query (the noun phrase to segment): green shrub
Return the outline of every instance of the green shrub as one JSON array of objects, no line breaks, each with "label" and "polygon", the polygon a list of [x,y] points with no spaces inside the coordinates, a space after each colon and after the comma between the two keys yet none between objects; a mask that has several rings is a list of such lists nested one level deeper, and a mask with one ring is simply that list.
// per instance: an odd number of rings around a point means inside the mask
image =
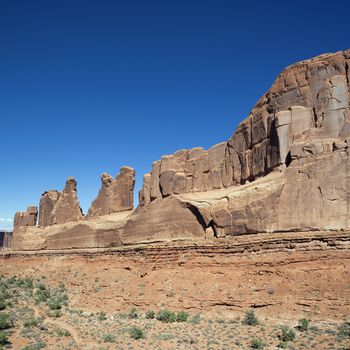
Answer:
[{"label": "green shrub", "polygon": [[185,311],[181,311],[177,314],[176,318],[176,322],[187,322],[189,316],[188,313],[184,312]]},{"label": "green shrub", "polygon": [[193,324],[199,324],[201,319],[200,315],[198,314],[195,315],[191,318],[189,322]]},{"label": "green shrub", "polygon": [[9,321],[9,315],[5,313],[1,312],[0,313],[0,330],[2,330],[6,329],[11,328],[11,325]]},{"label": "green shrub", "polygon": [[345,338],[346,338],[350,337],[350,322],[346,321],[339,326],[338,331],[338,338],[341,340]]},{"label": "green shrub", "polygon": [[28,345],[21,350],[38,350],[42,349],[46,347],[46,343],[42,342],[37,342],[39,343],[33,344]]},{"label": "green shrub", "polygon": [[128,316],[130,319],[134,319],[138,318],[138,315],[137,310],[134,306],[133,309],[132,307],[128,315]]},{"label": "green shrub", "polygon": [[69,331],[65,329],[57,328],[56,329],[55,327],[54,332],[57,337],[66,337],[71,335]]},{"label": "green shrub", "polygon": [[245,325],[254,326],[258,325],[259,323],[257,316],[256,317],[255,312],[254,310],[250,310],[246,312],[245,315],[243,322]]},{"label": "green shrub", "polygon": [[106,313],[102,311],[97,314],[97,318],[99,321],[103,321],[107,319]]},{"label": "green shrub", "polygon": [[298,326],[297,328],[301,331],[303,332],[308,330],[310,321],[308,319],[304,318],[303,318],[298,321]]},{"label": "green shrub", "polygon": [[148,310],[146,313],[145,317],[148,319],[154,319],[155,315],[155,312],[152,310]]},{"label": "green shrub", "polygon": [[4,310],[6,308],[7,304],[6,300],[4,298],[0,298],[0,310]]},{"label": "green shrub", "polygon": [[2,331],[0,331],[0,345],[5,345],[10,343],[10,342],[6,333]]},{"label": "green shrub", "polygon": [[27,289],[32,289],[34,288],[34,284],[32,279],[28,278],[24,280],[24,288]]},{"label": "green shrub", "polygon": [[35,327],[39,325],[41,323],[40,320],[36,319],[28,319],[24,321],[23,325],[27,328],[31,327]]},{"label": "green shrub", "polygon": [[295,330],[293,330],[286,326],[282,326],[281,330],[282,332],[282,333],[279,337],[282,342],[294,341],[296,335],[294,331]]},{"label": "green shrub", "polygon": [[163,310],[162,310],[158,313],[156,319],[162,322],[168,323],[177,321],[176,320],[176,314],[173,312],[165,309]]},{"label": "green shrub", "polygon": [[144,339],[145,337],[144,333],[142,329],[138,327],[131,327],[129,330],[130,337],[137,340],[140,339]]},{"label": "green shrub", "polygon": [[60,310],[62,308],[62,304],[60,300],[58,299],[49,299],[47,303],[48,307],[52,310]]},{"label": "green shrub", "polygon": [[49,310],[47,313],[48,316],[54,318],[58,318],[62,316],[62,312],[59,310]]},{"label": "green shrub", "polygon": [[259,338],[253,338],[251,341],[250,347],[254,349],[263,349],[265,345],[263,341]]},{"label": "green shrub", "polygon": [[105,334],[102,337],[102,338],[104,342],[108,342],[112,343],[115,342],[116,338],[115,336],[109,333]]},{"label": "green shrub", "polygon": [[45,285],[41,285],[40,284],[41,288],[38,288],[35,293],[35,302],[38,303],[43,303],[47,301],[50,296],[50,291],[46,289]]},{"label": "green shrub", "polygon": [[39,290],[46,290],[46,286],[42,283],[40,283],[35,287]]},{"label": "green shrub", "polygon": [[287,349],[288,344],[289,343],[285,341],[281,341],[277,346],[278,348],[283,349]]}]

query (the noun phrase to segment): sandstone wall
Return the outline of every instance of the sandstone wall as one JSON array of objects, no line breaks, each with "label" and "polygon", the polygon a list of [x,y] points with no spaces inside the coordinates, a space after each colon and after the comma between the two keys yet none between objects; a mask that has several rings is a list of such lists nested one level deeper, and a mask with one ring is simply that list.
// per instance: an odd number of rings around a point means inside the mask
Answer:
[{"label": "sandstone wall", "polygon": [[37,207],[33,206],[29,206],[26,212],[16,212],[14,218],[14,228],[18,227],[29,226],[35,226],[37,222],[37,216],[38,212]]},{"label": "sandstone wall", "polygon": [[105,173],[101,175],[101,188],[97,197],[93,202],[88,212],[87,217],[94,217],[133,209],[133,200],[135,180],[135,170],[129,167],[122,167],[119,173],[114,180],[113,177]]},{"label": "sandstone wall", "polygon": [[258,177],[265,175],[280,165],[290,163],[290,150],[292,145],[307,141],[321,139],[338,139],[342,141],[350,135],[349,90],[349,74],[350,50],[323,55],[310,60],[300,62],[285,69],[276,80],[269,91],[260,99],[248,117],[240,125],[228,141],[214,146],[207,151],[200,148],[179,151],[170,156],[164,156],[159,160],[153,163],[151,172],[145,175],[142,189],[139,195],[141,205],[147,205],[152,201],[158,198],[163,198],[172,194],[179,194],[217,189],[244,184],[247,180],[252,181]]},{"label": "sandstone wall", "polygon": [[[40,230],[30,225],[26,215],[18,215],[15,225],[14,246],[18,249],[51,249],[132,244],[169,240],[221,237],[268,232],[349,230],[350,209],[350,151],[349,74],[350,50],[328,54],[287,67],[276,80],[269,91],[260,99],[248,117],[242,122],[229,140],[214,146],[207,150],[200,148],[178,151],[153,163],[151,171],[145,175],[142,189],[139,194],[140,206],[132,211],[132,193],[134,186],[134,171],[129,168],[122,168],[116,179],[106,174],[102,175],[102,187],[84,222],[77,200],[75,179],[69,179],[63,193],[52,191],[43,194],[39,221],[42,226],[57,224],[54,228]],[[126,210],[126,216],[113,216],[113,211]]]},{"label": "sandstone wall", "polygon": [[55,190],[51,190],[43,193],[40,200],[39,209],[39,226],[44,227],[56,224],[61,224],[72,221],[78,221],[84,218],[82,211],[79,204],[76,187],[77,187],[77,182],[73,177],[69,177],[66,182],[65,189],[61,192]]}]

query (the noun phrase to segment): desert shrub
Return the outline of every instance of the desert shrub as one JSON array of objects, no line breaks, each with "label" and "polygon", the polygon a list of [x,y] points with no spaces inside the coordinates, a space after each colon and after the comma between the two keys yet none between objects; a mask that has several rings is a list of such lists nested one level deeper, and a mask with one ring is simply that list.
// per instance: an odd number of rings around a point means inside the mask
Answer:
[{"label": "desert shrub", "polygon": [[36,286],[37,289],[40,290],[46,290],[47,289],[45,285],[46,284],[40,283],[39,282]]},{"label": "desert shrub", "polygon": [[62,304],[61,300],[54,298],[56,299],[51,299],[47,301],[47,303],[48,307],[52,310],[60,310],[62,308]]},{"label": "desert shrub", "polygon": [[5,345],[10,343],[10,342],[6,333],[2,331],[0,331],[0,345]]},{"label": "desert shrub", "polygon": [[308,320],[309,319],[303,318],[298,321],[298,328],[297,326],[298,330],[299,330],[303,332],[308,330],[310,321]]},{"label": "desert shrub", "polygon": [[168,323],[177,321],[176,320],[176,314],[173,312],[165,309],[158,312],[156,319],[162,322]]},{"label": "desert shrub", "polygon": [[168,341],[169,340],[173,339],[175,336],[173,334],[165,333],[160,333],[157,337],[157,339],[162,340]]},{"label": "desert shrub", "polygon": [[32,279],[31,278],[28,278],[24,279],[24,282],[23,287],[26,289],[32,289],[34,288],[34,284]]},{"label": "desert shrub", "polygon": [[191,318],[189,322],[193,324],[199,324],[201,319],[200,315],[198,314],[195,315]]},{"label": "desert shrub", "polygon": [[340,340],[344,340],[342,339],[346,338],[350,337],[350,322],[346,321],[339,326],[338,331],[338,339]]},{"label": "desert shrub", "polygon": [[28,345],[21,350],[38,350],[42,349],[46,347],[46,343],[39,341],[41,342],[35,343],[37,344],[32,344]]},{"label": "desert shrub", "polygon": [[71,335],[69,331],[65,329],[57,328],[56,329],[55,327],[54,332],[57,337],[66,337]]},{"label": "desert shrub", "polygon": [[107,319],[106,313],[102,311],[101,311],[97,314],[97,318],[99,321],[103,321]]},{"label": "desert shrub", "polygon": [[253,338],[251,341],[250,347],[253,349],[263,349],[265,345],[263,341],[259,338]]},{"label": "desert shrub", "polygon": [[0,310],[4,310],[6,308],[7,304],[6,300],[5,299],[0,297]]},{"label": "desert shrub", "polygon": [[41,283],[35,293],[35,301],[37,304],[46,302],[49,299],[50,295],[50,291],[46,289],[45,285],[42,284]]},{"label": "desert shrub", "polygon": [[35,327],[39,325],[41,323],[39,319],[26,319],[23,323],[24,327],[28,328],[31,327]]},{"label": "desert shrub", "polygon": [[287,349],[288,344],[289,343],[285,341],[281,341],[277,346],[277,348],[283,349]]},{"label": "desert shrub", "polygon": [[137,310],[134,306],[129,312],[128,316],[130,319],[134,319],[138,318],[138,315]]},{"label": "desert shrub", "polygon": [[259,322],[254,310],[248,310],[245,314],[245,316],[243,322],[245,325],[254,326],[258,325]]},{"label": "desert shrub", "polygon": [[9,321],[9,315],[5,313],[1,312],[0,313],[0,330],[2,330],[6,329],[11,328],[11,323]]},{"label": "desert shrub", "polygon": [[129,330],[130,337],[137,340],[140,339],[144,339],[145,337],[144,333],[142,329],[138,327],[131,327]]},{"label": "desert shrub", "polygon": [[115,342],[116,338],[115,336],[109,333],[105,334],[102,337],[102,338],[104,342],[108,342],[112,343]]},{"label": "desert shrub", "polygon": [[10,299],[11,297],[10,293],[9,293],[7,288],[5,287],[0,287],[0,298],[4,299],[5,300]]},{"label": "desert shrub", "polygon": [[184,312],[185,311],[181,311],[177,314],[176,318],[176,322],[187,322],[189,316],[188,313]]},{"label": "desert shrub", "polygon": [[54,318],[58,318],[62,316],[62,312],[59,310],[49,310],[47,313],[48,316]]},{"label": "desert shrub", "polygon": [[293,330],[286,326],[282,326],[281,331],[282,332],[280,336],[279,337],[282,342],[294,341],[296,335],[294,331],[295,330]]},{"label": "desert shrub", "polygon": [[155,316],[155,312],[152,310],[148,310],[145,315],[146,318],[149,319],[154,319]]}]

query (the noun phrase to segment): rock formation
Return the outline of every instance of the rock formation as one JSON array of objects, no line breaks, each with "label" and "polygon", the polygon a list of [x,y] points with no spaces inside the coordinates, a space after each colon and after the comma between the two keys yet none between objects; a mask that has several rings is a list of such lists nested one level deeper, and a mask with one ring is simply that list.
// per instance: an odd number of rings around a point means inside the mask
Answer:
[{"label": "rock formation", "polygon": [[229,187],[244,184],[247,180],[252,181],[258,177],[265,175],[281,164],[290,164],[290,150],[293,144],[299,145],[306,142],[329,139],[344,141],[350,134],[349,91],[349,74],[348,65],[350,61],[350,50],[343,52],[323,55],[316,58],[298,63],[285,69],[276,80],[269,91],[261,98],[251,112],[248,118],[243,121],[228,141],[214,146],[207,151],[200,148],[179,151],[170,156],[164,156],[152,165],[152,170],[144,179],[144,183],[140,195],[141,203],[147,205],[153,200],[175,194],[204,191]]},{"label": "rock formation", "polygon": [[66,186],[62,192],[59,192],[55,190],[51,190],[43,193],[40,200],[39,211],[39,227],[45,227],[51,225],[57,224],[61,224],[72,221],[78,221],[83,219],[83,214],[78,201],[76,188],[77,184],[76,180],[72,177],[69,177],[66,182]]},{"label": "rock formation", "polygon": [[[348,230],[350,217],[350,112],[349,108],[350,74],[350,49],[332,54],[327,54],[289,66],[281,73],[267,93],[261,97],[247,118],[241,123],[228,141],[216,145],[207,150],[200,148],[178,151],[153,163],[151,171],[144,176],[143,187],[139,194],[139,207],[124,216],[105,215],[94,227],[87,223],[84,227],[92,238],[88,244],[92,247],[97,240],[97,232],[114,231],[114,235],[106,236],[102,244],[134,244],[159,240],[220,237],[269,232],[298,231]],[[133,187],[133,176],[127,175],[122,185],[116,184],[120,174],[115,180],[107,175],[102,176],[102,189],[90,209],[88,217],[97,216],[122,208],[132,208],[132,203],[119,194],[130,194]],[[19,248],[24,247],[25,231],[38,241],[36,247],[48,247],[53,241],[60,242],[56,247],[69,247],[72,242],[78,246],[77,237],[83,237],[83,227],[69,229],[77,236],[66,236],[66,227],[48,229],[39,236],[35,228],[24,228],[15,232],[14,239]],[[55,209],[66,207],[67,200],[60,196],[53,210],[51,223],[61,223],[71,220]],[[113,193],[118,193],[123,201],[115,202]],[[60,236],[68,237],[65,241],[60,240]],[[82,238],[80,244],[86,246]]]},{"label": "rock formation", "polygon": [[97,197],[93,202],[88,212],[87,217],[94,217],[133,209],[133,200],[135,180],[135,170],[129,167],[125,167],[120,168],[120,172],[115,179],[107,173],[101,174],[101,188]]},{"label": "rock formation", "polygon": [[55,190],[49,190],[51,191],[44,192],[41,197],[39,207],[39,226],[41,227],[45,227],[49,225],[50,225],[51,219],[51,214],[61,194],[59,191]]},{"label": "rock formation", "polygon": [[29,206],[26,212],[17,212],[14,217],[14,225],[15,229],[16,227],[35,226],[37,222],[37,216],[38,212],[37,207],[33,206]]}]

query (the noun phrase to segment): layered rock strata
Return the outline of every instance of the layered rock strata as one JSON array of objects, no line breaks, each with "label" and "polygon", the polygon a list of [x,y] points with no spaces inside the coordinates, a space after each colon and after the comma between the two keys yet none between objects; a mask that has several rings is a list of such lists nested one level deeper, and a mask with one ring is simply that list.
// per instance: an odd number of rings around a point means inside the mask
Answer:
[{"label": "layered rock strata", "polygon": [[106,173],[101,175],[101,188],[97,197],[93,202],[88,212],[87,217],[94,217],[133,209],[133,202],[135,179],[135,170],[125,166],[120,169],[120,173],[113,179],[113,177]]},{"label": "layered rock strata", "polygon": [[[323,55],[287,67],[276,80],[270,89],[258,102],[248,117],[242,122],[229,140],[214,146],[207,150],[200,148],[178,151],[153,163],[151,171],[145,175],[142,189],[139,194],[140,204],[137,209],[127,211],[125,216],[102,215],[121,208],[133,208],[128,205],[134,180],[130,170],[122,186],[108,175],[102,176],[102,189],[89,211],[88,219],[82,226],[79,222],[55,227],[53,231],[50,226],[39,235],[36,227],[25,227],[15,232],[14,239],[18,248],[24,247],[26,237],[35,237],[36,243],[29,244],[42,250],[46,247],[63,248],[67,247],[136,244],[142,242],[234,236],[245,234],[291,231],[349,231],[350,209],[350,116],[349,107],[350,75],[349,70],[350,50],[330,54]],[[126,199],[115,203],[113,193],[126,193]],[[56,195],[47,195],[47,203],[54,203]],[[92,217],[99,217],[98,226],[88,220]],[[67,221],[50,218],[49,222],[59,224]],[[62,200],[60,195],[52,211],[58,216],[55,209]],[[103,232],[104,238],[98,241],[98,232]]]},{"label": "layered rock strata", "polygon": [[151,172],[145,175],[143,187],[140,193],[140,205],[147,205],[154,200],[174,194],[205,191],[239,185],[265,175],[283,163],[289,165],[291,146],[318,139],[345,140],[350,134],[349,93],[349,74],[350,50],[342,52],[322,55],[310,60],[300,62],[285,69],[276,80],[268,92],[260,99],[247,118],[240,125],[228,141],[214,146],[207,151],[201,148],[177,151],[172,155],[165,156],[153,163]]}]

